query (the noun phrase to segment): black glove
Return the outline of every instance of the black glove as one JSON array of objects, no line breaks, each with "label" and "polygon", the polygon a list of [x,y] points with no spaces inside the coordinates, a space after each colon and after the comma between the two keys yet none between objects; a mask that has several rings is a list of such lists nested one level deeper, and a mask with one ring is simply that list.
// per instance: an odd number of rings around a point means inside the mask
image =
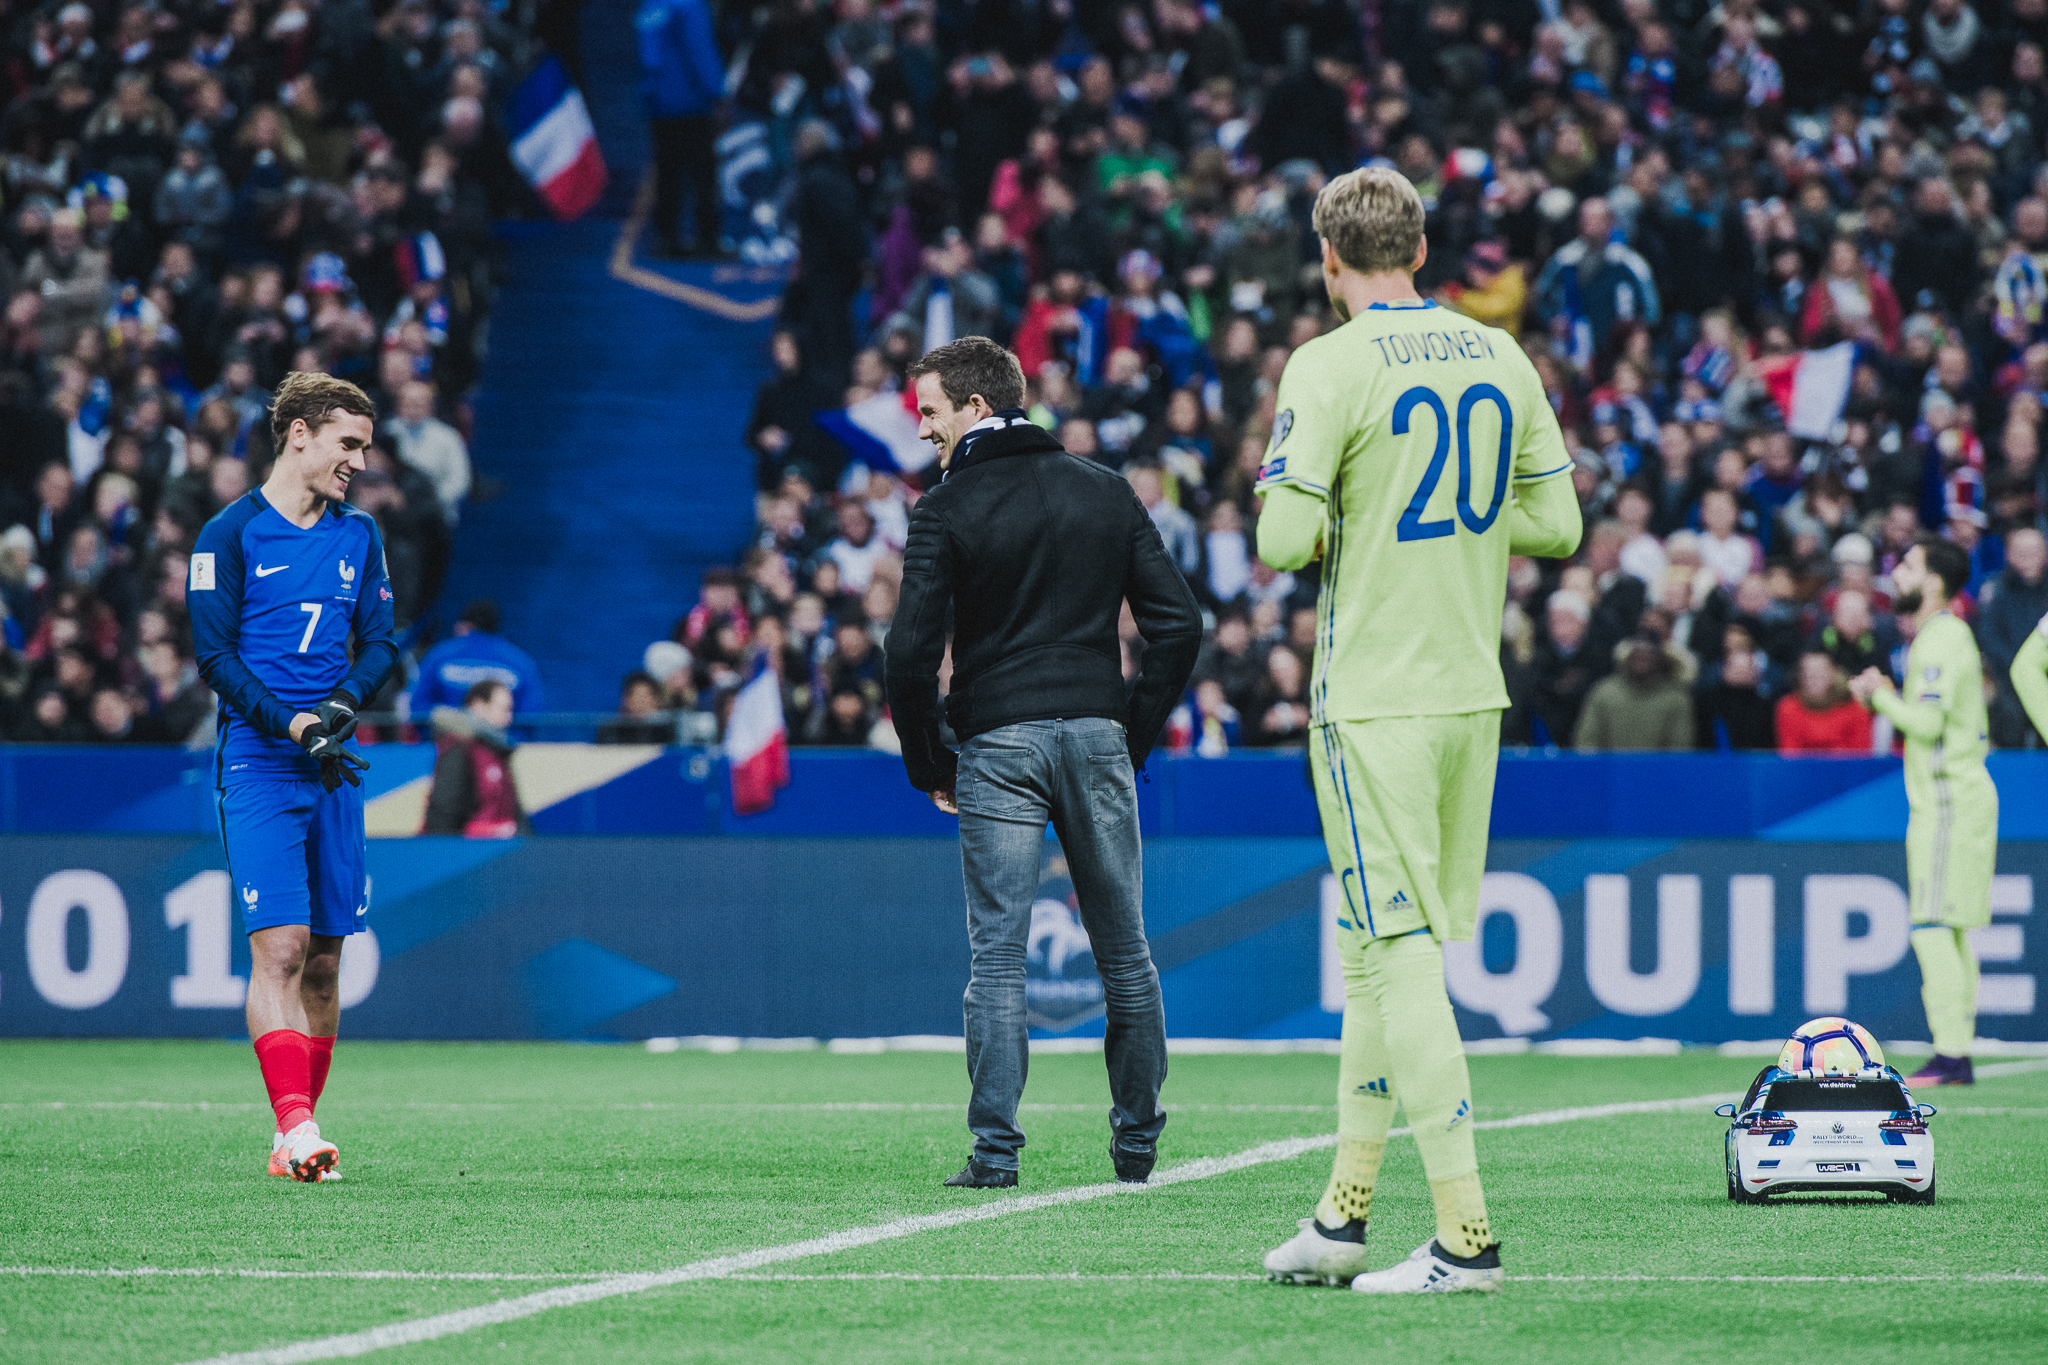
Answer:
[{"label": "black glove", "polygon": [[360,787],[361,783],[357,770],[367,770],[369,763],[359,755],[345,749],[338,748],[320,760],[320,780],[325,790],[331,792],[337,790],[344,780],[350,785]]},{"label": "black glove", "polygon": [[343,740],[328,733],[323,725],[315,724],[304,728],[299,741],[302,747],[311,757],[324,762],[336,754],[344,752]]},{"label": "black glove", "polygon": [[345,690],[337,688],[327,699],[314,708],[321,729],[338,742],[345,741],[353,735],[357,727],[356,703]]}]

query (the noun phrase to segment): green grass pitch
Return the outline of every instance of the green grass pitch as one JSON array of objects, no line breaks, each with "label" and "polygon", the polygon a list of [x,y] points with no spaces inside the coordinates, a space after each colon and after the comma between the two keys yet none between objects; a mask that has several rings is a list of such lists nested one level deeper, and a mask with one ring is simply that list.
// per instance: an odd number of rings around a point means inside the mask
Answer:
[{"label": "green grass pitch", "polygon": [[[220,1043],[0,1042],[0,1362],[199,1361],[416,1319],[619,1273],[654,1270],[1012,1196],[940,1188],[966,1155],[964,1066],[956,1055],[700,1052],[539,1045],[353,1044],[344,1039],[320,1118],[341,1149],[341,1183],[307,1187],[263,1175],[271,1122],[248,1046]],[[1328,1171],[1324,1150],[1155,1190],[1021,1212],[750,1271],[571,1306],[369,1356],[396,1361],[1245,1361],[1722,1362],[1732,1359],[1982,1361],[2047,1360],[2048,1071],[2017,1068],[1965,1090],[1932,1091],[1941,1193],[1934,1207],[1891,1206],[1874,1197],[1794,1198],[1752,1209],[1725,1200],[1719,1121],[1707,1108],[1479,1132],[1482,1171],[1512,1281],[1501,1295],[1383,1300],[1262,1282],[1258,1258],[1309,1211]],[[1182,1056],[1173,1062],[1161,1167],[1333,1129],[1334,1057]],[[1479,1119],[1741,1089],[1760,1062],[1693,1053],[1671,1058],[1480,1057],[1471,1063]],[[1023,1196],[1108,1180],[1106,1092],[1099,1055],[1035,1057],[1027,1098]],[[1415,1147],[1397,1138],[1383,1170],[1370,1237],[1376,1267],[1403,1257],[1433,1230]],[[48,1274],[142,1267],[299,1272],[286,1277]],[[1833,1282],[1750,1280],[1758,1276],[1842,1276]]]}]

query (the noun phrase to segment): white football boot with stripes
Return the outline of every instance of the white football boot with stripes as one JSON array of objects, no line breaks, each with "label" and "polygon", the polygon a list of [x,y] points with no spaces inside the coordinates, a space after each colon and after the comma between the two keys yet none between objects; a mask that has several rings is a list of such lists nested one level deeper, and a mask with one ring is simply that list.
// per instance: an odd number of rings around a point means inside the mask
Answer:
[{"label": "white football boot with stripes", "polygon": [[1505,1281],[1497,1245],[1487,1248],[1474,1258],[1455,1258],[1444,1252],[1433,1238],[1400,1263],[1383,1271],[1361,1274],[1352,1279],[1350,1288],[1357,1293],[1388,1294],[1471,1292],[1497,1292]]},{"label": "white football boot with stripes", "polygon": [[1285,1283],[1343,1286],[1365,1270],[1366,1261],[1364,1238],[1366,1223],[1356,1219],[1338,1231],[1325,1230],[1314,1217],[1300,1219],[1298,1234],[1266,1254],[1262,1263],[1269,1279]]}]

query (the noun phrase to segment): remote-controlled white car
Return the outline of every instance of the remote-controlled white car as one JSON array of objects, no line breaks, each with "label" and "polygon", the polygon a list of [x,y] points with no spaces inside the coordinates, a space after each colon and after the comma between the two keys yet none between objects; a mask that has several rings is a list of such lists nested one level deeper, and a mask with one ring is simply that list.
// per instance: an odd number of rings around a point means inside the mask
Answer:
[{"label": "remote-controlled white car", "polygon": [[1760,1204],[1773,1192],[1880,1191],[1897,1203],[1932,1203],[1935,1197],[1934,1143],[1925,1121],[1936,1112],[1933,1106],[1915,1103],[1896,1069],[1879,1063],[1847,1076],[1818,1070],[1787,1071],[1775,1064],[1761,1071],[1741,1104],[1724,1104],[1715,1112],[1732,1120],[1725,1139],[1727,1197],[1737,1203]]}]

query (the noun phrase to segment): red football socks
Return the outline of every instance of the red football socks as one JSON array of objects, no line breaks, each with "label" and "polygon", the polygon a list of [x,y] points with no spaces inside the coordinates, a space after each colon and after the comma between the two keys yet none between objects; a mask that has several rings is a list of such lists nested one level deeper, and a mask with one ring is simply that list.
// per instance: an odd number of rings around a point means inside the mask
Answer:
[{"label": "red football socks", "polygon": [[313,1105],[316,1109],[330,1070],[337,1036],[319,1037],[309,1037],[310,1054],[309,1093]]},{"label": "red football socks", "polygon": [[313,1117],[312,1056],[313,1040],[297,1030],[276,1029],[254,1040],[254,1047],[280,1132],[288,1133],[299,1124]]}]

